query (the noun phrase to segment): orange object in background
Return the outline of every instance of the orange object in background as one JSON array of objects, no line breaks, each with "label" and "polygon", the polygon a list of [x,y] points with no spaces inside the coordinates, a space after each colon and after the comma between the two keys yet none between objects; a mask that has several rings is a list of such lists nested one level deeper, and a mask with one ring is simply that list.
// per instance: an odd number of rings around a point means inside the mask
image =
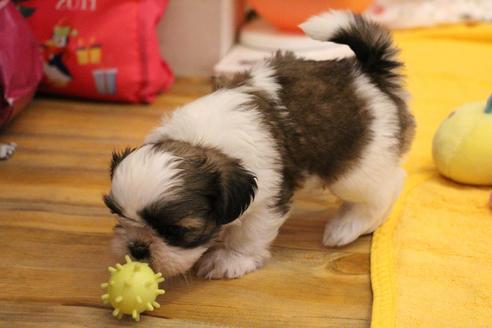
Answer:
[{"label": "orange object in background", "polygon": [[331,9],[343,9],[350,10],[354,12],[362,12],[368,8],[373,2],[373,0],[248,0],[248,4],[257,11],[260,16],[279,29],[294,31],[300,31],[298,25],[305,21],[309,17]]}]

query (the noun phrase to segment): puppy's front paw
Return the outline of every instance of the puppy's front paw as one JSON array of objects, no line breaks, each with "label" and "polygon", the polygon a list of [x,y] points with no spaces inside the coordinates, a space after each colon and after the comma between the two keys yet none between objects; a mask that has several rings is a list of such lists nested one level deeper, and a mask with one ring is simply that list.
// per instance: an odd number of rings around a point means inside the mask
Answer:
[{"label": "puppy's front paw", "polygon": [[225,248],[218,248],[209,251],[202,256],[197,265],[197,275],[207,279],[218,279],[225,278],[230,279],[239,278],[245,274],[255,270],[263,265],[263,259],[245,255]]}]

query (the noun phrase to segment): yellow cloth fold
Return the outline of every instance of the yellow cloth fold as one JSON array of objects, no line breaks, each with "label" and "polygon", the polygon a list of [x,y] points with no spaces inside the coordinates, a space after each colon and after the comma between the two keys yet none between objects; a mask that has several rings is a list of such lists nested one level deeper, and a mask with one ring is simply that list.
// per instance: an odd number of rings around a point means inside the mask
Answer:
[{"label": "yellow cloth fold", "polygon": [[479,188],[456,184],[438,175],[432,162],[431,148],[433,135],[439,125],[456,107],[468,102],[485,101],[492,92],[492,25],[482,25],[470,26],[459,25],[426,29],[394,32],[395,41],[402,50],[401,57],[405,63],[408,86],[411,95],[410,106],[417,119],[417,134],[411,151],[404,165],[408,174],[405,188],[386,223],[374,233],[371,255],[371,274],[373,297],[372,327],[492,327],[492,212],[488,206],[488,198],[491,188]]}]

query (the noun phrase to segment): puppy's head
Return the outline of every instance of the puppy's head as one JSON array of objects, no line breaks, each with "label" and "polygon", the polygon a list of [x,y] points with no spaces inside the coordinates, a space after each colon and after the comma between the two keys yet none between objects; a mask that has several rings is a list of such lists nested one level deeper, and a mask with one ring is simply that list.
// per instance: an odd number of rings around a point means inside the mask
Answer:
[{"label": "puppy's head", "polygon": [[175,141],[164,141],[158,144],[149,144],[136,149],[127,149],[120,153],[114,153],[110,171],[112,182],[111,192],[103,197],[106,205],[117,217],[118,222],[114,230],[113,249],[120,258],[129,253],[136,260],[147,261],[156,270],[169,277],[187,271],[212,244],[222,226],[238,218],[247,208],[253,199],[257,187],[256,178],[237,161],[214,149],[194,146],[187,143]]}]

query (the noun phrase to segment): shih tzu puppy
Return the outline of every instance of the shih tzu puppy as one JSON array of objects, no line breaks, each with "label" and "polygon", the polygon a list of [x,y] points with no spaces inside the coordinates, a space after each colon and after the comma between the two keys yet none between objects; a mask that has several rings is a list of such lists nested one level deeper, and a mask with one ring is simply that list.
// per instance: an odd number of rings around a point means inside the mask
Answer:
[{"label": "shih tzu puppy", "polygon": [[343,203],[336,216],[327,222],[323,237],[325,246],[340,246],[350,243],[361,235],[373,232],[385,219],[401,189],[405,175],[400,166],[401,157],[409,148],[414,132],[414,119],[408,109],[399,71],[402,65],[395,57],[397,52],[387,31],[362,17],[348,12],[333,11],[312,18],[299,26],[314,39],[348,45],[354,53],[354,57],[323,61],[306,60],[288,52],[278,52],[249,71],[236,76],[215,92],[178,109],[147,137],[142,146],[113,154],[111,169],[112,188],[103,200],[118,219],[114,232],[113,248],[118,255],[130,254],[134,259],[147,261],[157,270],[169,276],[185,272],[196,264],[198,275],[208,278],[237,278],[262,266],[269,255],[269,247],[288,215],[293,194],[309,176],[319,178]]}]

